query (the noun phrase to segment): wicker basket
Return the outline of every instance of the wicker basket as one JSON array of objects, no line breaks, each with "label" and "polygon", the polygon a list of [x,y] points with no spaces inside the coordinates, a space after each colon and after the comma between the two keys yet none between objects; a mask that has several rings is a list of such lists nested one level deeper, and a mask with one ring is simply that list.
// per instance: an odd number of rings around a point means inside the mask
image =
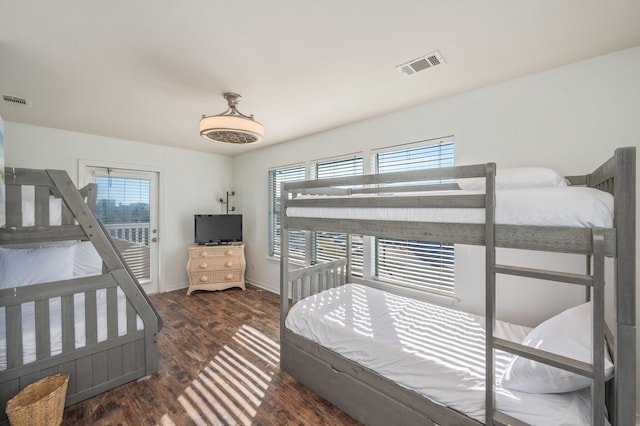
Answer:
[{"label": "wicker basket", "polygon": [[69,377],[66,373],[47,377],[27,386],[7,403],[6,412],[12,426],[30,426],[35,425],[58,426],[62,422],[67,388]]}]

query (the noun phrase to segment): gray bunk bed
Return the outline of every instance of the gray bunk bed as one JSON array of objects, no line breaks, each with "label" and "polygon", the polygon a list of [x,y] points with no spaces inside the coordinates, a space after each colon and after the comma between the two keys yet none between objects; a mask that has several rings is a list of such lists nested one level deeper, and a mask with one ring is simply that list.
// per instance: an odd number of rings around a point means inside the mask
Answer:
[{"label": "gray bunk bed", "polygon": [[[288,183],[283,184],[281,192],[281,368],[353,417],[367,424],[436,424],[443,425],[528,424],[496,408],[495,353],[501,351],[575,373],[591,379],[587,417],[593,425],[605,424],[605,416],[612,425],[635,425],[636,378],[635,235],[635,147],[618,148],[612,157],[591,173],[567,178],[571,186],[591,187],[612,194],[614,207],[613,226],[604,228],[568,226],[513,225],[496,223],[496,166],[492,163],[480,165]],[[351,278],[350,234],[413,240],[435,241],[485,246],[485,285],[486,293],[484,326],[484,419],[474,418],[430,399],[343,355],[289,329],[286,318],[299,302],[332,288],[343,288],[346,283],[354,282],[394,292],[394,286],[382,286],[377,281]],[[504,339],[496,336],[496,274],[505,274],[586,286],[586,299],[591,299],[593,355],[589,364]],[[344,211],[383,208],[480,208],[484,210],[483,223],[448,223],[429,221],[376,220],[309,213],[305,209],[337,208]],[[295,269],[289,263],[289,231],[294,229],[348,234],[346,257],[336,261]],[[496,247],[586,255],[587,265],[585,274],[573,274],[498,264],[496,260]],[[480,177],[486,179],[486,189],[482,194],[452,193],[441,195],[430,191],[457,188],[455,184],[423,185],[428,181]],[[613,285],[614,324],[611,331],[605,322],[604,303],[605,257],[613,258],[615,274]],[[605,351],[610,351],[616,372],[611,380],[605,381],[603,360]],[[362,194],[386,194],[373,198]],[[553,424],[541,419],[540,424]],[[405,186],[387,186],[399,183]]]},{"label": "gray bunk bed", "polygon": [[[82,276],[29,285],[6,283],[0,289],[0,318],[4,325],[0,331],[4,350],[0,372],[0,403],[2,407],[1,424],[9,423],[4,409],[7,401],[28,385],[46,376],[61,373],[70,374],[66,405],[73,404],[133,380],[153,374],[158,370],[157,335],[163,324],[160,317],[102,225],[95,217],[96,185],[91,183],[78,191],[65,171],[24,169],[7,167],[5,171],[6,181],[6,227],[0,227],[0,248],[11,250],[20,247],[49,247],[62,250],[75,242],[91,242],[102,262],[102,274],[98,260],[96,275]],[[34,212],[29,224],[25,227],[23,187],[34,194],[30,211]],[[50,207],[56,199],[61,209],[56,223],[52,223]],[[28,353],[30,344],[36,347]]]}]

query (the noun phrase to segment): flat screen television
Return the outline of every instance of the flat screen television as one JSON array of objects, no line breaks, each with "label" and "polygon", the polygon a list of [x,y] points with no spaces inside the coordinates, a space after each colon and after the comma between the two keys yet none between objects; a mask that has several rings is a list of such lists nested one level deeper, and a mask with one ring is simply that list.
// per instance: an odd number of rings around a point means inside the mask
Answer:
[{"label": "flat screen television", "polygon": [[242,241],[243,237],[242,232],[242,214],[231,214],[227,215],[219,214],[196,214],[194,217],[194,224],[195,236],[194,240],[196,244],[204,245],[211,244],[209,245],[226,244]]}]

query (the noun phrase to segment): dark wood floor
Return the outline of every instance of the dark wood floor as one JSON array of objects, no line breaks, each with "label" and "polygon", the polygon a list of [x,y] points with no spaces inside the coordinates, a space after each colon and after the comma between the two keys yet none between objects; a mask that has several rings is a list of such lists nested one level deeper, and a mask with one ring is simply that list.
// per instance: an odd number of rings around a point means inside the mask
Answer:
[{"label": "dark wood floor", "polygon": [[233,425],[359,425],[354,420],[279,369],[279,297],[274,294],[249,285],[247,290],[231,289],[220,292],[196,292],[187,297],[184,290],[154,295],[150,297],[164,320],[165,325],[159,336],[159,372],[148,379],[130,383],[69,407],[65,409],[63,425],[89,424],[100,425]]}]

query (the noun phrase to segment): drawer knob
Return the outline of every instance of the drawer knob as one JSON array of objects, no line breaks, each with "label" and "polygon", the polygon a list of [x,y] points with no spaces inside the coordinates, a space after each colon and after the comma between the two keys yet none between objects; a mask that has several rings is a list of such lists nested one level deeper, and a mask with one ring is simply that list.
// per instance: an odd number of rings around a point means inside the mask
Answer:
[{"label": "drawer knob", "polygon": [[225,264],[226,267],[231,267],[233,266],[233,262],[231,261],[227,261]]},{"label": "drawer knob", "polygon": [[206,269],[208,266],[208,264],[204,262],[200,264],[199,267],[199,268],[204,269]]},{"label": "drawer knob", "polygon": [[233,274],[229,273],[231,274],[227,274],[225,277],[226,280],[232,280],[233,278]]},{"label": "drawer knob", "polygon": [[201,252],[200,255],[202,257],[207,257],[208,255],[208,253],[206,252]]},{"label": "drawer knob", "polygon": [[208,281],[208,277],[205,275],[202,276],[198,279],[202,282],[206,282]]},{"label": "drawer knob", "polygon": [[233,254],[233,250],[228,250],[224,253],[227,255],[231,255]]}]

